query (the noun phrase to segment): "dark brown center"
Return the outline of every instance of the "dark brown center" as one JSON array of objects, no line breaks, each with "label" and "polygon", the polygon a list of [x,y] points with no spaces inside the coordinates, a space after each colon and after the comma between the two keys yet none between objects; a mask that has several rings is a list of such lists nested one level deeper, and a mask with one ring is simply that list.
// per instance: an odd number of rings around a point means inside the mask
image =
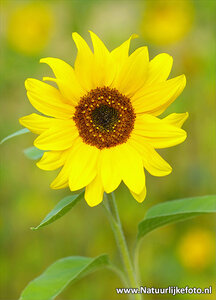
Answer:
[{"label": "dark brown center", "polygon": [[115,89],[111,89],[107,87],[102,87],[93,89],[81,98],[76,108],[75,113],[73,118],[79,131],[79,134],[85,143],[96,147],[100,149],[113,147],[119,144],[121,144],[127,141],[134,126],[135,114],[130,99],[119,92]]}]

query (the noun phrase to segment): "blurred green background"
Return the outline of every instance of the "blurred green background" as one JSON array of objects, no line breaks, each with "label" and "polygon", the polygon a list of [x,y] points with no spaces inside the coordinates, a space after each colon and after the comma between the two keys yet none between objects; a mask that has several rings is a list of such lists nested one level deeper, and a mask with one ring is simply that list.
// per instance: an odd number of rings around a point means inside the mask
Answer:
[{"label": "blurred green background", "polygon": [[[211,194],[215,192],[215,88],[215,63],[216,43],[214,30],[216,17],[215,1],[123,1],[98,1],[94,0],[70,1],[1,1],[0,14],[1,22],[0,35],[1,39],[0,68],[1,107],[0,130],[0,139],[21,128],[17,119],[34,111],[27,99],[24,86],[24,80],[29,77],[41,79],[50,72],[46,66],[39,64],[39,58],[50,56],[62,58],[67,62],[73,64],[76,54],[76,49],[71,37],[71,32],[76,31],[89,41],[88,29],[92,30],[100,36],[110,50],[119,45],[133,33],[139,34],[139,39],[133,40],[131,51],[141,45],[148,45],[151,58],[162,52],[166,52],[173,56],[174,64],[171,77],[185,73],[187,80],[187,85],[183,93],[170,107],[165,113],[189,111],[190,116],[184,127],[188,133],[187,141],[176,147],[160,151],[165,159],[173,166],[173,173],[167,177],[158,178],[147,175],[147,197],[143,204],[138,204],[129,194],[126,188],[121,184],[116,194],[125,233],[132,249],[138,223],[143,217],[147,208],[159,202],[191,196]],[[0,300],[17,299],[28,282],[40,274],[46,267],[59,258],[72,255],[96,256],[102,253],[109,253],[112,259],[118,263],[119,259],[112,233],[101,205],[91,209],[83,200],[64,217],[51,225],[36,232],[31,231],[29,227],[37,225],[59,200],[70,193],[68,189],[57,191],[50,190],[49,184],[54,178],[57,172],[48,172],[38,169],[33,161],[27,160],[22,151],[31,145],[35,137],[32,133],[10,140],[1,146],[0,177],[1,212],[0,219],[0,240],[1,244],[0,261]],[[165,227],[146,236],[141,247],[140,266],[143,286],[165,287],[170,286],[194,286],[204,288],[214,284],[215,271],[215,222],[213,216],[203,216]],[[114,288],[123,286],[117,277],[107,270],[101,270],[68,287],[57,299],[68,300],[126,299],[116,293]],[[214,295],[190,295],[190,299],[214,299]],[[171,299],[172,296],[160,296],[146,295],[146,299]],[[188,295],[174,297],[189,299]]]}]

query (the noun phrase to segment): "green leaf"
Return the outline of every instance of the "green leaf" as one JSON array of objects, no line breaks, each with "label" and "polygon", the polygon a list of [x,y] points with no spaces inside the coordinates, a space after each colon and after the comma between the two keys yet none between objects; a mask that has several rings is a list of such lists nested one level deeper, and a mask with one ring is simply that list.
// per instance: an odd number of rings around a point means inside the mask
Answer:
[{"label": "green leaf", "polygon": [[144,220],[139,223],[137,240],[138,240],[151,231],[157,228],[165,225],[170,223],[177,222],[196,216],[203,214],[216,212],[216,195],[208,195],[210,196],[205,196],[189,198],[182,199],[170,201],[158,204],[150,208],[147,212],[145,216]]},{"label": "green leaf", "polygon": [[26,128],[22,128],[24,129],[19,130],[14,133],[10,135],[9,135],[1,140],[0,144],[2,144],[6,141],[14,137],[25,134],[26,133],[31,132]]},{"label": "green leaf", "polygon": [[39,149],[33,146],[32,147],[26,148],[24,151],[25,156],[30,159],[32,160],[36,160],[42,157],[45,151]]},{"label": "green leaf", "polygon": [[20,299],[21,300],[49,300],[53,299],[62,292],[62,291],[67,285],[100,268],[103,267],[109,266],[109,260],[107,255],[102,255],[95,258],[81,257],[82,256],[67,257],[59,260],[54,263],[49,267],[38,277],[29,283],[22,293]]},{"label": "green leaf", "polygon": [[82,194],[76,195],[78,194],[68,196],[62,199],[54,208],[42,221],[37,227],[31,227],[32,230],[37,230],[42,227],[54,222],[55,221],[64,215],[83,198],[84,194],[84,192],[80,193]]}]

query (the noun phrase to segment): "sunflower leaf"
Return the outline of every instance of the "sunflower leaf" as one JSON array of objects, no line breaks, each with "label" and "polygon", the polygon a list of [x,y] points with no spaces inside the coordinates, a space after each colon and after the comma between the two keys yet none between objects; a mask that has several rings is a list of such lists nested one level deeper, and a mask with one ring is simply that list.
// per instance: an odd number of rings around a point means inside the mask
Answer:
[{"label": "sunflower leaf", "polygon": [[109,266],[109,260],[107,255],[102,255],[95,258],[91,258],[78,256],[73,256],[60,259],[55,262],[50,266],[38,277],[29,283],[23,291],[21,295],[20,300],[49,300],[53,299],[62,292],[62,291],[67,285],[100,268]]},{"label": "sunflower leaf", "polygon": [[4,138],[0,141],[0,144],[2,144],[6,141],[14,137],[25,134],[26,133],[30,132],[27,128],[23,128],[23,129],[17,131],[12,134],[11,134]]},{"label": "sunflower leaf", "polygon": [[139,223],[138,228],[138,234],[137,239],[138,241],[144,236],[148,233],[157,228],[168,224],[181,221],[190,218],[203,214],[210,213],[216,213],[216,195],[209,195],[207,196],[195,197],[176,200],[166,202],[158,204],[150,208],[147,212],[144,219]]},{"label": "sunflower leaf", "polygon": [[32,230],[37,230],[42,227],[46,226],[51,223],[52,223],[64,215],[83,198],[84,194],[84,192],[83,192],[78,195],[77,194],[68,196],[62,199],[51,211],[41,222],[38,226],[34,227],[31,227]]},{"label": "sunflower leaf", "polygon": [[26,157],[32,160],[36,160],[42,157],[44,153],[44,151],[37,148],[33,146],[25,149],[23,150],[25,151],[23,151]]}]

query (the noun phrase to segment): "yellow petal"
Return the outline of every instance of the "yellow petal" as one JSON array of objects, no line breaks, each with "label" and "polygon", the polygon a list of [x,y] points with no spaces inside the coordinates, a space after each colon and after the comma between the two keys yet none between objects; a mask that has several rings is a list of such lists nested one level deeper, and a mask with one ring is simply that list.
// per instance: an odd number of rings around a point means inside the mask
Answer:
[{"label": "yellow petal", "polygon": [[121,177],[115,161],[115,156],[112,150],[112,148],[110,149],[103,149],[101,152],[101,167],[100,165],[101,173],[101,177],[104,189],[107,193],[110,193],[116,189],[119,185],[121,181]]},{"label": "yellow petal", "polygon": [[66,173],[62,173],[62,171],[60,171],[59,175],[61,175],[61,177],[57,176],[54,181],[50,184],[50,188],[53,189],[57,190],[58,189],[62,189],[68,187],[69,183],[68,185],[68,175],[66,178]]},{"label": "yellow petal", "polygon": [[93,88],[92,77],[93,54],[89,47],[85,41],[78,33],[74,32],[72,35],[74,41],[76,45],[78,51],[74,67],[75,73],[79,81],[83,88],[87,91],[91,90]]},{"label": "yellow petal", "polygon": [[165,53],[161,53],[153,58],[150,62],[149,65],[148,77],[145,83],[145,86],[158,83],[167,80],[168,77],[171,71],[172,66],[173,62],[173,58],[169,55]]},{"label": "yellow petal", "polygon": [[94,50],[94,58],[92,72],[93,81],[94,85],[94,88],[102,86],[109,86],[112,82],[114,78],[116,71],[116,66],[113,59],[108,50],[98,36],[91,31],[89,31],[91,36],[93,46]]},{"label": "yellow petal", "polygon": [[122,66],[123,66],[126,61],[128,57],[130,44],[131,40],[138,37],[138,35],[134,34],[130,36],[130,38],[123,43],[118,47],[111,51],[111,55],[113,58],[117,66],[118,70],[120,70]]},{"label": "yellow petal", "polygon": [[40,161],[35,164],[41,169],[44,170],[54,170],[60,168],[65,162],[69,151],[67,150],[63,151],[53,151],[45,152],[43,155],[43,156]]},{"label": "yellow petal", "polygon": [[184,130],[169,124],[161,120],[156,117],[146,114],[142,114],[144,115],[138,115],[135,120],[134,129],[131,135],[133,139],[133,135],[138,136],[140,136],[140,139],[144,137],[144,141],[149,143],[155,148],[164,148],[173,146],[178,144],[182,142],[186,139],[186,133]]},{"label": "yellow petal", "polygon": [[135,96],[131,98],[132,103],[133,101],[133,106],[137,114],[141,113],[145,113],[152,114],[156,116],[161,114],[176,98],[180,95],[184,88],[186,83],[186,79],[184,75],[179,76],[164,82],[145,87],[135,94]]},{"label": "yellow petal", "polygon": [[56,120],[52,118],[48,118],[34,113],[20,118],[19,120],[20,124],[27,128],[32,132],[38,134],[40,134],[52,126],[55,121]]},{"label": "yellow petal", "polygon": [[64,98],[56,88],[38,80],[36,79],[30,78],[25,81],[25,86],[27,91],[27,95],[32,105],[40,112],[46,115],[58,118],[69,118],[73,115],[74,109],[71,105],[69,105],[66,103]]},{"label": "yellow petal", "polygon": [[147,47],[141,47],[136,50],[130,55],[121,69],[120,73],[117,76],[111,86],[117,88],[120,92],[129,97],[133,96],[139,89],[143,87],[147,77],[148,68],[149,60],[148,51]]},{"label": "yellow petal", "polygon": [[66,161],[63,167],[57,176],[50,185],[51,188],[54,189],[60,189],[68,187],[69,183],[68,184],[69,178],[69,165],[66,159]]},{"label": "yellow petal", "polygon": [[[70,181],[70,189],[75,190],[79,190],[81,185],[83,187],[91,182],[96,175],[95,169],[97,170],[93,161],[97,160],[96,159],[96,155],[91,151],[86,151],[83,149],[81,149],[81,146],[87,146],[88,150],[90,146],[84,144],[81,140],[81,138],[77,138],[74,142],[73,147],[70,149],[65,161],[63,168],[55,179],[51,184],[51,189],[60,189],[68,186]],[[99,151],[96,147],[91,147],[93,148]],[[88,155],[88,158],[85,156],[82,154]],[[85,167],[83,162],[83,161],[85,161]],[[92,157],[89,156],[92,155]],[[92,170],[92,175],[91,173]]]},{"label": "yellow petal", "polygon": [[59,172],[57,176],[50,185],[51,188],[54,189],[61,189],[67,187],[68,187],[69,183],[69,174],[70,176],[72,166],[71,165],[71,157],[73,149],[77,147],[76,143],[78,140],[78,138],[76,139],[75,140],[72,148],[68,150],[68,154],[66,156],[65,162],[63,167],[60,172]]},{"label": "yellow petal", "polygon": [[102,202],[103,198],[103,195],[104,191],[102,183],[99,175],[97,175],[91,183],[87,185],[86,189],[85,190],[85,199],[88,205],[91,207],[95,206]]},{"label": "yellow petal", "polygon": [[96,175],[97,171],[97,167],[98,159],[100,151],[98,148],[88,145],[82,142],[81,138],[77,139],[76,144],[72,149],[70,157],[71,170],[69,176],[69,186],[72,192],[73,191],[78,190],[86,186],[93,180]]},{"label": "yellow petal", "polygon": [[122,179],[129,189],[138,194],[141,193],[145,185],[145,178],[143,166],[142,159],[139,153],[127,143],[125,143],[120,145],[113,148],[113,154],[115,155],[116,167],[118,169]]},{"label": "yellow petal", "polygon": [[34,143],[35,147],[36,147],[42,150],[48,150],[46,151],[53,150],[65,150],[71,147],[75,138],[78,136],[78,132],[73,120],[55,120],[55,124],[35,139]]},{"label": "yellow petal", "polygon": [[54,79],[58,85],[59,88],[63,96],[69,100],[74,105],[76,105],[79,100],[85,93],[78,81],[75,75],[73,68],[68,64],[61,60],[57,58],[53,58],[47,57],[49,58],[44,58],[40,60],[41,63],[45,63],[49,65],[52,69],[56,77],[56,80]]},{"label": "yellow petal", "polygon": [[[152,175],[162,177],[160,176],[165,176],[169,175],[172,171],[172,167],[159,155],[153,147],[146,147],[146,157],[143,157],[144,165],[145,169]],[[147,158],[148,156],[148,160]]]},{"label": "yellow petal", "polygon": [[140,154],[142,156],[144,168],[152,175],[155,176],[164,176],[168,175],[172,172],[172,168],[171,167],[156,151],[151,144],[146,143],[148,142],[143,141],[144,138],[141,138],[137,136],[133,135],[132,138],[129,139],[128,143],[136,149]]},{"label": "yellow petal", "polygon": [[186,113],[173,113],[162,119],[164,121],[170,124],[171,125],[181,128],[184,123],[187,119],[189,115],[187,111]]},{"label": "yellow petal", "polygon": [[130,192],[137,202],[139,202],[139,203],[143,202],[146,196],[146,187],[145,185],[141,193],[139,194],[137,194],[132,191],[130,191]]}]

